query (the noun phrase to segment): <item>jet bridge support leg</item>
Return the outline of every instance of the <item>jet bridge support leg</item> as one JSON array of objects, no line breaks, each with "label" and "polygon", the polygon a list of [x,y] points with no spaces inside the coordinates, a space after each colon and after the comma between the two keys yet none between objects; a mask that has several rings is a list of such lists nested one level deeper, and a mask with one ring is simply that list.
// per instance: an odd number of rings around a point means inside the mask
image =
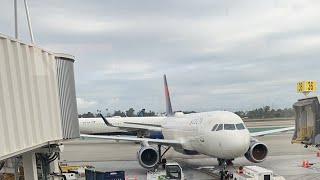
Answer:
[{"label": "jet bridge support leg", "polygon": [[163,168],[165,168],[165,166],[166,162],[167,162],[165,158],[162,157],[167,153],[170,148],[171,147],[166,148],[166,150],[162,153],[161,154],[161,149],[162,145],[158,145],[158,149],[159,159],[158,165],[162,165]]},{"label": "jet bridge support leg", "polygon": [[24,179],[27,180],[33,180],[38,179],[37,171],[36,158],[35,154],[34,152],[30,152],[22,155],[24,171]]},{"label": "jet bridge support leg", "polygon": [[[55,159],[54,161],[50,163],[50,169],[53,171],[50,173],[56,174],[60,174],[59,166],[58,161],[58,159]],[[59,180],[60,178],[58,176],[54,176],[53,175],[52,180]]]},{"label": "jet bridge support leg", "polygon": [[19,166],[20,158],[19,157],[16,157],[12,158],[12,163],[14,171],[14,178],[15,180],[19,180]]},{"label": "jet bridge support leg", "polygon": [[158,145],[158,153],[159,159],[158,163],[160,166],[162,158],[161,153],[161,145]]}]

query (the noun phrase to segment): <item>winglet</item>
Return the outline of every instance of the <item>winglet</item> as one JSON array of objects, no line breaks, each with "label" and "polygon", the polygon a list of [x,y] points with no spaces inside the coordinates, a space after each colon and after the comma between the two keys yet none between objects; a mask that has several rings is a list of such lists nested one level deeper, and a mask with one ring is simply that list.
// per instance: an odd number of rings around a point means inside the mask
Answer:
[{"label": "winglet", "polygon": [[100,113],[99,115],[100,115],[104,122],[107,126],[114,127],[111,123],[109,123],[105,117]]},{"label": "winglet", "polygon": [[166,102],[166,112],[167,116],[173,116],[174,114],[172,110],[172,106],[171,104],[169,91],[167,83],[166,75],[163,75],[164,79],[165,96]]},{"label": "winglet", "polygon": [[144,117],[145,113],[145,109],[143,109],[138,113],[138,117]]}]

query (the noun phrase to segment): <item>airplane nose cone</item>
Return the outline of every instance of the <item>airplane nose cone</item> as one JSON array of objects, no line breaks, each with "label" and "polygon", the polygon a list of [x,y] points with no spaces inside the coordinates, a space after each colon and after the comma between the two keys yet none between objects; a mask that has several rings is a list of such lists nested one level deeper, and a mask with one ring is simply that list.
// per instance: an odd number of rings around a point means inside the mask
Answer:
[{"label": "airplane nose cone", "polygon": [[225,141],[221,141],[221,150],[222,150],[225,157],[229,159],[231,159],[243,156],[247,151],[249,147],[250,143],[250,137],[249,132],[246,132],[244,131],[240,133],[239,132],[230,134],[230,135],[223,140]]}]

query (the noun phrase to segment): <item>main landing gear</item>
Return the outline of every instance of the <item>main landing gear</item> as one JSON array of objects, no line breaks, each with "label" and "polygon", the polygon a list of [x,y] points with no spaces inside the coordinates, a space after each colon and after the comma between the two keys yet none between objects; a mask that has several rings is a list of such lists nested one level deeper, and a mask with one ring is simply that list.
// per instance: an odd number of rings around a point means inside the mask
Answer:
[{"label": "main landing gear", "polygon": [[233,162],[231,162],[235,159],[219,159],[218,157],[217,161],[218,160],[219,167],[220,165],[222,169],[220,172],[220,180],[227,180],[231,178],[232,180],[232,174],[228,174],[230,173],[227,171],[226,172],[226,167],[228,166],[232,166],[233,164]]},{"label": "main landing gear", "polygon": [[158,145],[158,149],[159,157],[158,166],[160,166],[160,164],[163,168],[164,169],[167,162],[168,161],[164,158],[163,157],[168,151],[170,148],[170,147],[165,148],[165,150],[162,154],[161,151],[161,149],[162,145]]}]

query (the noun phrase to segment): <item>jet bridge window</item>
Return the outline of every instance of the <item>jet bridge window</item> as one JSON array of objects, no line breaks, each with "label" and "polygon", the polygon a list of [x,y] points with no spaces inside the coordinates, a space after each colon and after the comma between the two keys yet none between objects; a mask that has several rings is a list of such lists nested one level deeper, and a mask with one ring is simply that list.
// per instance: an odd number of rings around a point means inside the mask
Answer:
[{"label": "jet bridge window", "polygon": [[235,125],[233,124],[224,124],[224,130],[235,130]]},{"label": "jet bridge window", "polygon": [[245,129],[244,125],[241,123],[237,124],[236,123],[236,127],[238,130],[242,130]]},{"label": "jet bridge window", "polygon": [[219,125],[216,130],[217,131],[223,130],[223,124],[219,124]]},{"label": "jet bridge window", "polygon": [[219,124],[215,124],[213,128],[212,127],[212,131],[215,131],[218,125]]}]

